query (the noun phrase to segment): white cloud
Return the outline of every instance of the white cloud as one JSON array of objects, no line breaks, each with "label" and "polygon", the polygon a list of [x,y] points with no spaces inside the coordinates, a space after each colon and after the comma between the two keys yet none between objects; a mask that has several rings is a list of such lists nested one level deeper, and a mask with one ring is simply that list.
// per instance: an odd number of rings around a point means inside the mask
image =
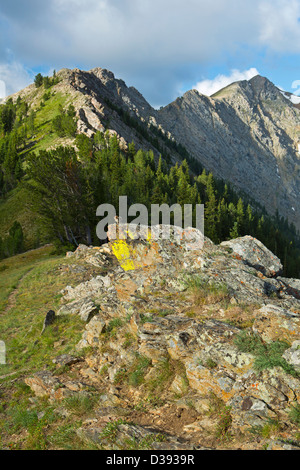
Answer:
[{"label": "white cloud", "polygon": [[300,4],[299,0],[262,0],[259,6],[259,12],[260,30],[259,41],[270,49],[276,52],[300,53],[300,24],[299,20],[300,14]]},{"label": "white cloud", "polygon": [[27,0],[26,9],[22,8],[19,14],[18,4],[24,4],[24,0],[14,0],[15,7],[11,8],[11,0],[1,0],[0,12],[4,10],[11,47],[16,55],[21,56],[30,64],[30,60],[41,63],[45,58],[61,63],[66,61],[91,62],[99,66],[112,63],[125,63],[129,66],[142,67],[147,63],[159,66],[171,66],[183,61],[187,63],[209,61],[213,58],[221,58],[225,50],[233,50],[241,43],[254,45],[259,34],[258,8],[262,0],[243,0],[242,5],[240,0],[215,0],[211,2],[204,0],[123,0],[48,0],[42,8],[36,5],[36,0]]},{"label": "white cloud", "polygon": [[199,93],[209,96],[213,95],[214,93],[236,81],[249,80],[260,73],[258,71],[256,68],[251,68],[248,70],[242,71],[236,70],[232,70],[230,75],[226,76],[221,74],[213,79],[209,80],[210,79],[203,80],[197,83],[194,88],[199,91]]},{"label": "white cloud", "polygon": [[33,75],[19,63],[15,61],[8,63],[0,63],[0,98],[3,98],[16,92],[24,88],[33,82]]},{"label": "white cloud", "polygon": [[2,99],[6,97],[6,86],[4,81],[2,80],[0,80],[0,99]]},{"label": "white cloud", "polygon": [[[300,0],[215,0],[211,2],[204,0],[120,0],[48,0],[44,2],[37,0],[1,0],[0,11],[0,64],[5,62],[5,48],[10,47],[18,61],[32,68],[42,66],[47,68],[76,67],[88,69],[97,66],[110,69],[118,76],[141,90],[149,100],[170,100],[178,88],[187,78],[187,68],[195,66],[204,69],[214,64],[230,63],[241,69],[249,66],[245,60],[245,54],[269,51],[285,54],[295,51],[300,53]],[[195,74],[187,79],[195,81]]]}]

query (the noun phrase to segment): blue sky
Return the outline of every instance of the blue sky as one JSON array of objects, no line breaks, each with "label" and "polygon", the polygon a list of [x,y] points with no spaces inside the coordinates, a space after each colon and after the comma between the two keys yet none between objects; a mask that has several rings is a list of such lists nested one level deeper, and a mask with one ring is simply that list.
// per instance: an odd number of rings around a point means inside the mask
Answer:
[{"label": "blue sky", "polygon": [[165,105],[193,87],[205,94],[209,94],[233,81],[250,78],[258,73],[269,78],[272,82],[288,91],[300,94],[299,86],[292,88],[300,77],[300,0],[98,0],[1,0],[0,9],[0,97],[17,91],[32,82],[36,73],[50,74],[55,69],[77,67],[86,70],[96,67],[107,68],[129,85],[136,87],[154,107]]}]

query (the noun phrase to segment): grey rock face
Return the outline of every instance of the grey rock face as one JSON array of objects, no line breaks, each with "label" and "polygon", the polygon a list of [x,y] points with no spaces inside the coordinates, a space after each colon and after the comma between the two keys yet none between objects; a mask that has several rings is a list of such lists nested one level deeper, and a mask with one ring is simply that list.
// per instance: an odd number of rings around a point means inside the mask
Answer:
[{"label": "grey rock face", "polygon": [[267,276],[271,277],[279,274],[282,270],[283,266],[280,260],[258,240],[250,236],[245,236],[247,237],[242,237],[232,240],[221,243],[221,246],[227,247],[231,248],[234,253],[242,259],[250,266],[260,271]]},{"label": "grey rock face", "polygon": [[[196,90],[191,90],[162,109],[156,111],[134,87],[128,87],[123,80],[117,79],[112,72],[98,67],[89,71],[62,69],[58,74],[61,81],[55,86],[55,90],[66,95],[75,108],[77,116],[78,132],[91,136],[98,131],[107,131],[111,135],[117,135],[124,149],[133,140],[137,148],[151,149],[157,158],[159,154],[157,148],[153,145],[133,127],[126,124],[120,115],[120,110],[124,111],[137,120],[137,123],[146,125],[151,135],[151,125],[160,130],[164,136],[184,146],[191,156],[197,160],[217,177],[230,182],[236,189],[245,193],[258,203],[266,208],[267,212],[274,215],[277,209],[280,216],[286,217],[300,230],[299,204],[300,178],[300,112],[299,105],[293,105],[285,93],[281,91],[266,78],[257,76],[248,81],[243,81],[234,83],[210,97],[202,95]],[[35,86],[31,85],[13,96],[14,100],[19,96],[34,100],[33,93]],[[181,156],[172,149],[172,162],[181,161]],[[158,137],[159,143],[165,147],[165,142]],[[157,138],[156,134],[151,136]]]},{"label": "grey rock face", "polygon": [[[195,90],[189,91],[172,103],[158,111],[152,108],[138,91],[132,87],[127,87],[124,81],[116,79],[112,73],[106,70],[97,68],[87,72],[76,71],[74,81],[75,89],[85,94],[88,102],[84,109],[84,120],[91,131],[101,130],[104,120],[109,119],[111,128],[124,140],[124,145],[134,140],[138,147],[143,144],[141,136],[124,124],[116,112],[109,108],[108,102],[126,111],[146,124],[151,124],[160,129],[164,134],[182,144],[207,170],[212,171],[215,176],[231,182],[238,190],[243,191],[266,208],[271,215],[277,211],[300,229],[298,196],[300,188],[299,170],[300,112],[267,78],[257,76],[250,80],[235,83],[211,97],[201,95]],[[175,160],[181,157],[175,153]]]},{"label": "grey rock face", "polygon": [[258,76],[249,81],[238,82],[233,84],[209,98],[193,90],[186,93],[175,101],[159,111],[158,122],[179,142],[185,146],[188,151],[216,176],[229,181],[236,187],[249,195],[266,207],[267,211],[274,215],[277,208],[280,215],[286,217],[298,227],[300,227],[298,194],[300,189],[298,144],[300,140],[300,112],[273,84],[263,77]]}]

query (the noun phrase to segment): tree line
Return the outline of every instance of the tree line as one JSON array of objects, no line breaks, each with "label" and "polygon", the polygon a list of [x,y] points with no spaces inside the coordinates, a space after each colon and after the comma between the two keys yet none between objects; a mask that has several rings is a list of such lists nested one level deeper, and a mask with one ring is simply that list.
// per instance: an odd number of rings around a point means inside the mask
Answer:
[{"label": "tree line", "polygon": [[[286,276],[300,277],[300,244],[299,235],[294,226],[285,219],[277,215],[273,217],[268,216],[264,208],[260,207],[246,196],[239,196],[229,184],[215,178],[190,156],[184,147],[171,140],[158,129],[147,127],[109,101],[109,106],[121,116],[125,123],[133,128],[156,148],[161,155],[158,160],[151,151],[137,150],[133,141],[126,150],[121,150],[117,137],[99,131],[91,139],[82,134],[76,135],[75,111],[73,105],[66,109],[60,108],[52,123],[52,130],[59,136],[75,137],[75,147],[60,147],[53,150],[28,153],[28,146],[35,132],[35,111],[29,108],[26,102],[19,97],[15,103],[10,99],[0,107],[0,196],[4,197],[12,189],[21,184],[31,190],[34,208],[43,218],[51,240],[58,240],[62,244],[71,244],[75,246],[80,243],[99,244],[94,230],[97,224],[96,209],[101,203],[111,203],[118,209],[119,196],[127,196],[129,205],[142,202],[151,214],[150,204],[205,204],[205,234],[215,243],[245,235],[251,235],[259,239],[283,261]],[[183,158],[182,163],[171,165],[171,155],[174,150]],[[49,91],[45,91],[43,102],[50,100]],[[39,86],[48,86],[43,81]]]},{"label": "tree line", "polygon": [[157,161],[152,151],[137,150],[133,141],[126,150],[121,150],[118,138],[107,133],[97,132],[92,139],[82,134],[77,136],[75,142],[77,151],[72,147],[60,147],[54,150],[42,151],[38,154],[32,153],[27,159],[27,186],[33,193],[34,209],[43,216],[51,237],[59,239],[62,244],[71,244],[76,246],[80,243],[99,244],[95,231],[97,223],[96,210],[101,203],[110,203],[118,210],[119,196],[127,196],[129,206],[135,203],[144,204],[151,214],[151,204],[194,204],[205,204],[205,234],[215,243],[245,235],[251,235],[259,239],[283,261],[286,275],[299,277],[300,263],[300,248],[298,235],[294,226],[278,216],[270,218],[263,210],[258,210],[238,196],[229,185],[214,178],[212,174],[205,171],[196,176],[191,172],[187,161],[170,166],[160,157]]}]

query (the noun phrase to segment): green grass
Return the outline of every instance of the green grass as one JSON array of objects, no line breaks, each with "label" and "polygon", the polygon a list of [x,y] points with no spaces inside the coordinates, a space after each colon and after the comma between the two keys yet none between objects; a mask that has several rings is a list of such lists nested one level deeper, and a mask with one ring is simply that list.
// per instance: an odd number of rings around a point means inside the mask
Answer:
[{"label": "green grass", "polygon": [[9,192],[6,198],[0,200],[0,237],[5,238],[14,221],[18,221],[21,224],[25,239],[24,241],[26,250],[34,249],[39,244],[47,241],[47,234],[43,232],[38,215],[31,212],[28,206],[31,200],[32,195],[24,188],[20,186]]},{"label": "green grass", "polygon": [[80,417],[92,412],[97,402],[97,396],[92,396],[89,394],[82,393],[78,393],[69,397],[64,400],[64,407],[75,415]]},{"label": "green grass", "polygon": [[166,357],[158,362],[155,366],[156,372],[156,377],[147,382],[147,389],[150,394],[156,393],[157,394],[161,394],[174,378],[175,376],[175,369],[171,361],[170,357]]},{"label": "green grass", "polygon": [[[80,339],[83,329],[83,324],[79,317],[57,317],[54,324],[46,330],[41,337],[41,332],[46,313],[51,309],[56,311],[60,300],[60,291],[74,280],[78,278],[79,274],[64,273],[61,275],[57,268],[61,265],[63,260],[65,265],[68,261],[61,256],[51,256],[52,247],[44,247],[0,262],[0,302],[2,314],[0,314],[0,324],[1,340],[5,341],[7,365],[0,365],[0,376],[14,372],[18,372],[24,369],[34,371],[52,363],[51,359],[57,355],[70,352]],[[54,344],[62,338],[67,339],[66,344],[54,349]],[[14,288],[14,301],[11,306],[8,299]],[[1,272],[3,266],[7,267]]]},{"label": "green grass", "polygon": [[205,303],[211,303],[213,304],[221,302],[227,302],[229,299],[229,292],[227,287],[224,283],[210,282],[204,279],[200,276],[186,276],[184,280],[184,287],[192,294],[194,303],[196,305],[201,305]]},{"label": "green grass", "polygon": [[[25,238],[25,246],[26,250],[34,248],[47,241],[47,234],[43,232],[39,218],[36,214],[32,213],[28,207],[32,196],[23,186],[19,185],[9,192],[5,199],[0,199],[0,237],[5,238],[14,221],[18,221],[21,224]],[[56,92],[53,96],[53,92],[51,88],[52,95],[50,99],[46,101],[44,107],[38,107],[36,111],[34,135],[27,140],[27,144],[32,146],[28,149],[21,152],[23,159],[23,168],[26,173],[26,155],[28,151],[33,152],[37,152],[61,145],[66,142],[66,138],[61,138],[52,130],[52,121],[59,113],[59,106],[65,107],[70,104],[70,96],[61,92]],[[33,95],[40,96],[41,101],[44,90],[35,90]]]},{"label": "green grass", "polygon": [[[30,401],[32,394],[30,388],[21,382],[17,382],[9,391],[10,396],[9,400],[3,400],[4,405],[0,415],[0,435],[5,436],[6,442],[5,447],[10,449],[39,450],[43,450],[47,448],[47,443],[45,437],[45,430],[58,421],[59,417],[53,406],[41,399],[36,400],[33,405]],[[24,436],[17,443],[13,440],[10,444],[9,440],[17,435]],[[2,445],[0,441],[0,449]]]},{"label": "green grass", "polygon": [[217,419],[217,423],[215,427],[215,438],[219,441],[229,441],[232,437],[231,431],[232,419],[231,412],[231,408],[225,404],[223,400],[212,392],[209,395],[209,406],[208,415]]},{"label": "green grass", "polygon": [[254,364],[254,368],[259,371],[266,369],[271,369],[275,367],[280,367],[287,373],[297,377],[299,374],[282,356],[285,350],[289,348],[289,344],[284,341],[275,341],[268,343],[263,342],[261,338],[256,334],[248,334],[245,330],[235,337],[234,342],[239,351],[252,354],[255,358]]},{"label": "green grass", "polygon": [[59,109],[61,105],[64,109],[70,102],[70,96],[61,92],[57,92],[54,94],[52,93],[50,99],[46,101],[44,107],[39,107],[36,113],[35,123],[36,129],[35,133],[36,137],[35,139],[36,143],[32,149],[35,151],[46,150],[53,146],[57,146],[61,144],[66,139],[58,137],[56,133],[53,130],[52,124],[52,120],[59,114]]},{"label": "green grass", "polygon": [[38,249],[14,256],[0,261],[0,326],[3,319],[1,319],[1,314],[6,307],[9,296],[15,288],[16,289],[20,280],[25,275],[39,263],[50,258],[53,250],[53,246],[46,246]]},{"label": "green grass", "polygon": [[[5,341],[7,365],[0,365],[0,438],[0,448],[40,450],[50,449],[54,446],[58,448],[83,449],[85,445],[77,436],[76,431],[82,416],[87,415],[92,411],[98,400],[95,394],[79,394],[66,400],[65,405],[71,416],[63,421],[55,411],[55,404],[50,404],[46,398],[36,398],[33,392],[24,382],[24,377],[46,368],[56,374],[60,373],[52,361],[59,354],[74,353],[75,347],[82,335],[85,325],[79,317],[75,316],[56,317],[54,324],[48,327],[42,336],[41,332],[46,313],[51,309],[57,311],[61,296],[60,291],[68,285],[77,285],[83,274],[69,272],[67,265],[72,262],[63,256],[52,256],[53,247],[48,246],[4,260],[0,262],[0,301],[2,309],[0,315],[0,339]],[[62,265],[67,266],[65,270],[61,270]]]},{"label": "green grass", "polygon": [[110,321],[106,329],[106,332],[108,336],[115,336],[116,333],[118,329],[122,327],[124,324],[123,320],[120,318],[115,318]]},{"label": "green grass", "polygon": [[146,357],[139,354],[137,354],[135,363],[133,365],[131,369],[131,371],[128,377],[128,384],[134,387],[137,387],[143,383],[144,381],[144,377],[151,363],[151,360]]},{"label": "green grass", "polygon": [[259,426],[253,426],[250,430],[251,433],[259,435],[265,439],[269,439],[272,435],[277,435],[283,428],[282,424],[280,423],[278,419],[276,419],[268,418],[267,422],[263,425]]},{"label": "green grass", "polygon": [[50,446],[56,449],[65,450],[84,450],[85,446],[81,439],[77,436],[76,430],[81,426],[81,422],[78,420],[75,422],[67,420],[67,421],[60,425],[47,436],[48,441]]}]

